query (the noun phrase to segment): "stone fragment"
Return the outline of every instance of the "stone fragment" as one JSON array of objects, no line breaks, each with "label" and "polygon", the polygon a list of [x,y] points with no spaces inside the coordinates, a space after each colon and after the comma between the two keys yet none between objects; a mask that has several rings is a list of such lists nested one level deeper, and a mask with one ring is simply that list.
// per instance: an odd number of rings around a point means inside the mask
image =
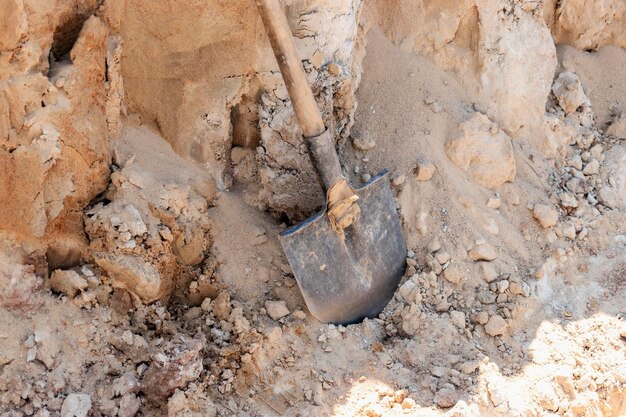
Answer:
[{"label": "stone fragment", "polygon": [[416,178],[419,181],[429,181],[433,176],[436,170],[435,165],[430,162],[427,161],[423,162],[419,162],[415,170]]},{"label": "stone fragment", "polygon": [[415,400],[407,397],[407,398],[404,399],[401,404],[402,409],[404,409],[406,410],[414,408],[416,404]]},{"label": "stone fragment", "polygon": [[265,308],[269,317],[276,321],[283,317],[284,317],[291,313],[288,309],[284,300],[272,301],[265,301]]},{"label": "stone fragment", "polygon": [[498,273],[495,267],[491,263],[487,262],[481,262],[480,264],[483,275],[484,278],[487,283],[490,283],[494,281],[498,278]]},{"label": "stone fragment", "polygon": [[606,131],[607,135],[614,136],[621,139],[626,139],[626,112],[623,112],[613,120],[613,121]]},{"label": "stone fragment", "polygon": [[460,269],[455,265],[451,265],[443,271],[444,280],[445,279],[452,284],[458,284],[461,282],[462,278],[462,273]]},{"label": "stone fragment", "polygon": [[439,262],[440,265],[443,265],[449,261],[451,257],[450,256],[446,251],[440,251],[442,250],[438,251],[434,254],[435,259]]},{"label": "stone fragment", "polygon": [[96,263],[117,283],[146,302],[152,302],[160,299],[168,294],[173,285],[170,279],[161,275],[161,274],[156,266],[147,262],[141,257],[130,255],[101,253],[103,254],[96,254]]},{"label": "stone fragment", "polygon": [[398,187],[405,183],[406,179],[406,175],[402,174],[393,179],[392,184],[397,187]]},{"label": "stone fragment", "polygon": [[118,417],[134,417],[138,412],[141,405],[141,400],[133,393],[124,394],[120,400],[119,406]]},{"label": "stone fragment", "polygon": [[493,336],[504,335],[507,325],[506,321],[502,317],[498,315],[494,315],[489,318],[488,322],[484,325],[485,331],[488,335]]},{"label": "stone fragment", "polygon": [[497,258],[497,254],[494,248],[488,243],[483,243],[474,246],[473,248],[469,250],[468,255],[471,260],[476,261],[491,261]]},{"label": "stone fragment", "polygon": [[588,105],[589,101],[584,92],[579,79],[574,73],[565,71],[559,74],[552,86],[552,91],[556,97],[561,107],[568,114],[576,112],[578,108],[586,104]]},{"label": "stone fragment", "polygon": [[73,298],[88,287],[88,283],[86,279],[82,277],[74,270],[63,270],[57,269],[50,275],[49,285],[53,291],[62,293],[67,295],[68,297]]},{"label": "stone fragment", "polygon": [[558,219],[558,211],[550,206],[545,204],[535,204],[533,210],[533,214],[535,218],[540,223],[543,228],[548,228],[552,227],[557,223]]},{"label": "stone fragment", "polygon": [[72,393],[67,396],[63,402],[60,413],[60,417],[86,417],[91,409],[92,404],[90,396],[86,394],[78,393]]},{"label": "stone fragment", "polygon": [[353,146],[358,150],[363,151],[368,151],[376,146],[376,142],[366,134],[365,135],[353,136],[352,141]]},{"label": "stone fragment", "polygon": [[559,198],[563,207],[570,208],[574,208],[578,207],[578,201],[577,201],[575,196],[570,193],[564,192],[559,194]]},{"label": "stone fragment", "polygon": [[467,375],[471,374],[472,373],[478,369],[479,365],[479,361],[466,361],[468,362],[464,362],[459,366],[459,370],[463,373]]},{"label": "stone fragment", "polygon": [[584,175],[591,175],[598,174],[600,165],[598,160],[594,158],[587,163],[582,171]]},{"label": "stone fragment", "polygon": [[463,312],[454,310],[450,312],[450,316],[452,321],[454,325],[460,329],[464,329],[465,327],[465,315]]},{"label": "stone fragment", "polygon": [[516,168],[512,145],[510,137],[500,129],[483,114],[477,112],[459,126],[459,132],[448,141],[445,146],[446,152],[451,161],[471,176],[474,181],[483,186],[492,188],[514,180],[516,172]]},{"label": "stone fragment", "polygon": [[313,54],[310,59],[311,64],[316,68],[320,68],[322,66],[324,59],[324,55],[320,50],[316,50]]},{"label": "stone fragment", "polygon": [[427,246],[427,250],[428,248],[429,253],[433,253],[437,251],[441,248],[441,245],[438,239],[433,239]]},{"label": "stone fragment", "polygon": [[331,75],[337,76],[340,75],[342,71],[342,67],[336,63],[331,63],[328,65],[328,69]]},{"label": "stone fragment", "polygon": [[483,325],[487,323],[489,319],[489,317],[488,312],[484,311],[480,311],[482,312],[477,313],[475,317],[475,320],[477,324],[479,324]]},{"label": "stone fragment", "polygon": [[446,383],[438,390],[434,397],[434,401],[439,407],[444,408],[448,408],[454,406],[458,400],[458,395],[454,386],[450,383]]},{"label": "stone fragment", "polygon": [[626,209],[626,148],[621,145],[615,145],[605,153],[606,158],[603,165],[601,174],[602,180],[602,184],[598,191],[598,200],[603,204],[612,209]]},{"label": "stone fragment", "polygon": [[169,342],[162,351],[154,355],[149,367],[144,373],[141,385],[141,390],[149,400],[157,403],[162,401],[172,395],[177,388],[182,388],[199,377],[203,369],[202,360],[202,342],[194,339],[190,340],[183,340],[173,342]]},{"label": "stone fragment", "polygon": [[486,205],[488,208],[497,209],[501,206],[501,198],[498,196],[490,196]]},{"label": "stone fragment", "polygon": [[229,318],[232,311],[232,306],[230,300],[230,295],[225,291],[221,291],[212,303],[213,307],[213,311],[215,315],[218,320],[226,320]]}]

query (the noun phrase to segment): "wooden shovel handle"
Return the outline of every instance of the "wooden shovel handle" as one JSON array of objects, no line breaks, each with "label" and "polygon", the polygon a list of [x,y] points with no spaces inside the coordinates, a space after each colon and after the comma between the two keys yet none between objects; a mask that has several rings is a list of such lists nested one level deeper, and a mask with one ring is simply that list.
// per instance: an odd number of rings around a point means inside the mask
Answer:
[{"label": "wooden shovel handle", "polygon": [[294,108],[296,116],[299,122],[305,138],[311,138],[322,134],[325,130],[325,126],[304,72],[301,61],[297,54],[291,31],[284,13],[278,0],[257,0],[257,5],[281,72]]}]

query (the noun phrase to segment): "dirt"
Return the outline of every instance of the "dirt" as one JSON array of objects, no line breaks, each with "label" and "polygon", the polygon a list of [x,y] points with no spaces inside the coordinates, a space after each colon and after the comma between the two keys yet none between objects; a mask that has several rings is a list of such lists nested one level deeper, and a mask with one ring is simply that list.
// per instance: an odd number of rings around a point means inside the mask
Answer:
[{"label": "dirt", "polygon": [[406,272],[393,298],[380,315],[349,326],[324,325],[310,315],[276,235],[320,208],[323,199],[253,2],[187,2],[168,0],[152,7],[133,0],[54,2],[11,0],[0,8],[0,196],[0,416],[398,416],[626,416],[626,82],[620,63],[626,61],[623,3],[609,0],[590,7],[584,2],[496,0],[451,2],[404,0],[370,3],[358,1],[287,1],[287,13],[310,81],[350,183],[359,186],[387,167],[408,248]]}]

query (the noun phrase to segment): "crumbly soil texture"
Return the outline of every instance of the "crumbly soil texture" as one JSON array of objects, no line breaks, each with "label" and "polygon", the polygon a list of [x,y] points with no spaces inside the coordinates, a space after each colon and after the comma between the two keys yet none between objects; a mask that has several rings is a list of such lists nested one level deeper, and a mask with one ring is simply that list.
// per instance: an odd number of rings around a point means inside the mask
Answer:
[{"label": "crumbly soil texture", "polygon": [[626,7],[623,1],[486,0],[436,1],[287,0],[285,9],[305,71],[350,183],[359,187],[386,168],[407,245],[406,270],[393,298],[379,315],[347,326],[320,323],[310,314],[278,240],[279,233],[321,209],[324,197],[309,159],[296,118],[253,1],[4,0],[0,10],[0,417],[82,417],[441,416],[450,417],[517,416],[618,417],[626,415],[626,71]]}]

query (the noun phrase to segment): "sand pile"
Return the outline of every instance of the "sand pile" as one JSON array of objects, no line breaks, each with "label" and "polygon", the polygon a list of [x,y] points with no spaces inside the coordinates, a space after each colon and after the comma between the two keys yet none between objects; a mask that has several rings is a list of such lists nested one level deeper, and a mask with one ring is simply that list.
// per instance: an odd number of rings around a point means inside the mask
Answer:
[{"label": "sand pile", "polygon": [[626,130],[625,22],[623,2],[489,0],[453,2],[402,0],[368,3],[357,0],[286,1],[286,11],[312,88],[333,137],[347,177],[358,186],[386,167],[391,169],[392,186],[408,245],[406,273],[395,295],[380,316],[351,326],[324,325],[310,315],[277,240],[278,232],[316,211],[322,197],[288,99],[253,2],[83,0],[69,4],[60,1],[10,0],[0,7],[0,248],[0,416],[405,416],[620,416],[626,414]]}]

